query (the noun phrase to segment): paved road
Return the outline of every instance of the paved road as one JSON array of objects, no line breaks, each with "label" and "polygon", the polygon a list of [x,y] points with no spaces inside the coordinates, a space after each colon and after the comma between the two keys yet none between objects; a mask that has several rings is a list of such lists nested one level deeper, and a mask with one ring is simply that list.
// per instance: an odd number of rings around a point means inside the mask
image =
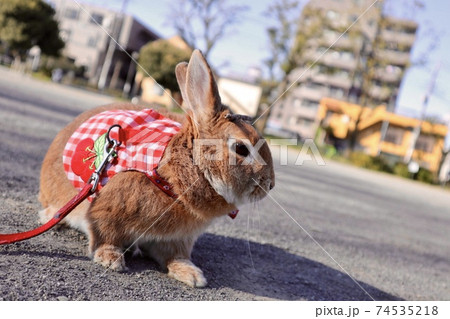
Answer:
[{"label": "paved road", "polygon": [[[303,166],[295,166],[296,152],[289,152],[290,165],[276,165],[277,184],[270,196],[258,204],[241,208],[241,212],[235,221],[225,218],[217,220],[197,242],[192,258],[204,271],[210,283],[205,289],[192,289],[166,277],[151,260],[127,258],[131,270],[125,274],[106,272],[86,257],[87,243],[85,236],[71,229],[54,230],[31,240],[8,246],[0,246],[0,298],[7,300],[242,300],[266,299],[311,300],[450,300],[450,236],[450,193],[433,187],[328,161],[324,167],[308,161]],[[0,232],[11,232],[31,229],[37,225],[39,169],[47,148],[55,134],[78,113],[96,105],[108,103],[111,99],[82,91],[40,82],[0,69]],[[274,147],[274,156],[278,159],[278,153]]]}]

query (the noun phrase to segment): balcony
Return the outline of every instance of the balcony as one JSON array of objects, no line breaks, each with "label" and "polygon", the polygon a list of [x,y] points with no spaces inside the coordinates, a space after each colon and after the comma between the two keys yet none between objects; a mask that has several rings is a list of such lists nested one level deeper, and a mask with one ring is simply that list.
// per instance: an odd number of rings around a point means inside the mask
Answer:
[{"label": "balcony", "polygon": [[335,68],[339,68],[348,70],[352,70],[356,69],[357,65],[357,61],[356,59],[351,53],[343,51],[339,52],[340,51],[336,51],[332,52],[328,52],[321,58],[319,62]]},{"label": "balcony", "polygon": [[352,82],[350,76],[350,75],[345,76],[342,74],[343,75],[337,74],[318,74],[313,78],[319,82],[326,84],[328,86],[333,86],[347,90],[352,86]]},{"label": "balcony", "polygon": [[409,52],[403,52],[391,50],[376,50],[376,57],[381,60],[382,60],[386,63],[394,65],[398,65],[405,66],[409,63],[410,59],[410,55]]},{"label": "balcony", "polygon": [[324,96],[327,94],[327,88],[324,86],[315,88],[311,87],[309,87],[306,83],[302,85],[301,85],[297,91],[296,90],[296,94],[298,94],[298,96],[304,97],[311,100],[319,100]]},{"label": "balcony", "polygon": [[374,74],[374,78],[387,83],[398,83],[401,81],[403,73],[403,69],[397,66],[388,65],[386,68],[378,68],[376,69]]},{"label": "balcony", "polygon": [[374,98],[380,100],[388,100],[392,92],[392,90],[387,87],[382,87],[375,85],[369,89],[369,95]]},{"label": "balcony", "polygon": [[400,45],[404,45],[410,47],[412,47],[415,41],[415,34],[410,34],[398,31],[386,30],[382,30],[381,35],[382,38],[386,41],[399,43]]},{"label": "balcony", "polygon": [[325,30],[324,35],[321,39],[322,45],[326,47],[332,47],[338,50],[341,48],[351,49],[362,46],[361,45],[361,39],[352,37],[347,33],[343,34],[335,31],[329,30]]}]

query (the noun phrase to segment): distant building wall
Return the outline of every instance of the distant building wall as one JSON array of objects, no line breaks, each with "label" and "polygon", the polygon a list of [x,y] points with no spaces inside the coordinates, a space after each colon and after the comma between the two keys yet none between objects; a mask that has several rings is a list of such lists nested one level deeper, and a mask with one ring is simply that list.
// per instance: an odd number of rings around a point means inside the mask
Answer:
[{"label": "distant building wall", "polygon": [[85,66],[87,70],[85,75],[93,85],[98,82],[100,75],[105,64],[105,60],[112,36],[126,52],[125,54],[117,45],[113,51],[111,67],[106,71],[107,77],[106,82],[108,86],[112,85],[116,88],[122,88],[127,78],[131,63],[130,55],[139,51],[142,46],[159,38],[159,36],[132,16],[97,6],[81,3],[82,8],[75,2],[71,0],[52,0],[48,2],[54,7],[60,26],[62,37],[67,44],[62,54],[74,60],[75,64],[79,66]]},{"label": "distant building wall", "polygon": [[250,116],[255,116],[257,112],[262,92],[262,88],[257,85],[223,77],[218,79],[217,83],[222,102],[223,104],[228,105],[233,112]]}]

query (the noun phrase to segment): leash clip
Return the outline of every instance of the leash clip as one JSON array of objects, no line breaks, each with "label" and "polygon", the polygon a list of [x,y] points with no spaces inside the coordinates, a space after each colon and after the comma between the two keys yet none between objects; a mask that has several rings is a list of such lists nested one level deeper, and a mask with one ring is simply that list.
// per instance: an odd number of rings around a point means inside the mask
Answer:
[{"label": "leash clip", "polygon": [[104,147],[103,158],[100,164],[93,173],[90,178],[88,182],[93,184],[91,191],[93,194],[96,190],[102,173],[105,168],[107,163],[112,161],[112,160],[116,155],[116,147],[120,146],[121,142],[110,138],[110,134],[111,130],[115,127],[121,128],[121,126],[116,124],[116,125],[111,126],[108,130],[106,137],[107,142]]}]

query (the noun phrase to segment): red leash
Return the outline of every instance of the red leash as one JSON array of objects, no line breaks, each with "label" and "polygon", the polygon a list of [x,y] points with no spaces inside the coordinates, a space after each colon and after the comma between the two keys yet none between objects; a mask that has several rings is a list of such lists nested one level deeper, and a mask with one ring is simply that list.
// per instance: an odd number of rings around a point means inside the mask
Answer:
[{"label": "red leash", "polygon": [[97,189],[98,184],[100,180],[100,176],[104,169],[107,163],[111,161],[116,155],[116,149],[121,143],[109,137],[110,130],[116,126],[121,127],[117,125],[112,125],[107,132],[107,143],[105,143],[103,157],[101,162],[92,175],[89,180],[79,193],[74,197],[54,215],[52,219],[45,224],[37,228],[30,231],[11,234],[0,234],[0,245],[13,243],[31,238],[41,234],[55,226],[58,223],[74,209],[84,200],[95,192]]},{"label": "red leash", "polygon": [[84,188],[64,206],[56,213],[52,219],[45,224],[33,230],[19,233],[9,234],[0,234],[0,245],[13,243],[25,240],[39,235],[47,231],[53,227],[58,223],[86,198],[93,194],[92,189],[92,184],[86,184]]}]

